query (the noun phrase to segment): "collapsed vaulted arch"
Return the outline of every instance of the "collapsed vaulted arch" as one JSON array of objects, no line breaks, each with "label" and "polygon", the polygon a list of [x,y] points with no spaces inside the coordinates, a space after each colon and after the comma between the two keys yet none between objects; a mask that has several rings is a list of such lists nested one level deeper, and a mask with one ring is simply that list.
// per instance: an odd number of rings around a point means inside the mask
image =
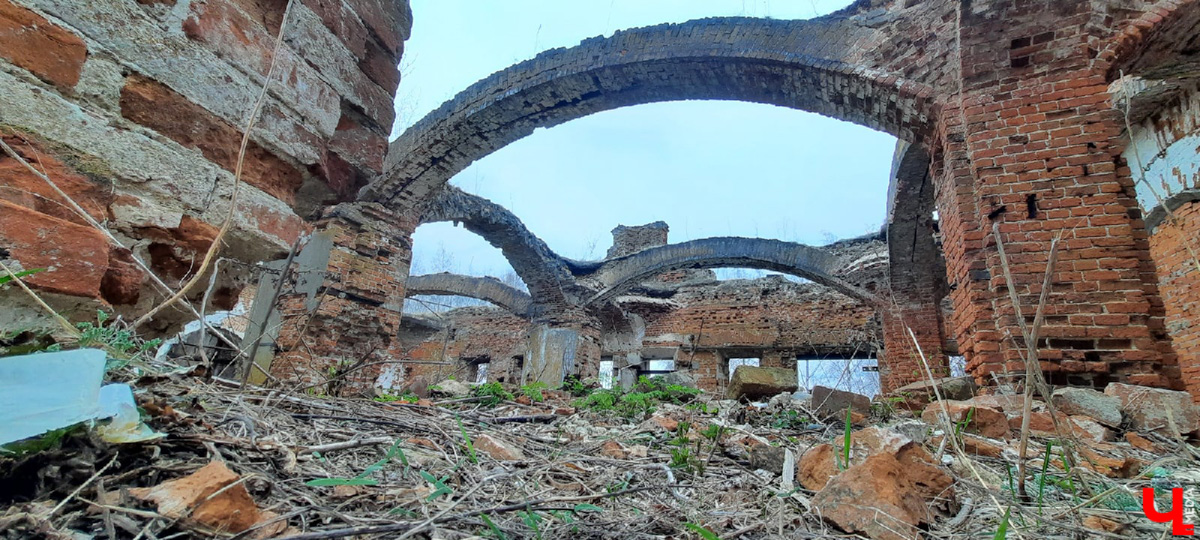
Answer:
[{"label": "collapsed vaulted arch", "polygon": [[520,219],[505,208],[484,198],[473,195],[451,186],[446,186],[424,205],[421,223],[429,223],[450,221],[463,224],[466,229],[482,237],[501,251],[530,291],[530,295],[542,304],[565,304],[565,288],[574,280],[563,261],[546,243],[528,230]]},{"label": "collapsed vaulted arch", "polygon": [[721,237],[697,240],[647,249],[633,254],[592,264],[579,263],[573,269],[576,275],[594,284],[600,291],[587,302],[607,301],[653,276],[667,271],[690,268],[716,268],[733,266],[777,271],[805,278],[872,305],[882,305],[882,300],[871,293],[833,276],[832,268],[837,262],[833,256],[819,249],[801,244],[768,239],[733,237]]},{"label": "collapsed vaulted arch", "polygon": [[930,156],[922,147],[899,142],[895,154],[888,195],[887,229],[889,274],[892,293],[910,298],[919,297],[934,303],[945,295],[946,283],[944,262],[933,236],[936,226],[932,215],[935,206],[932,180],[929,173]]},{"label": "collapsed vaulted arch", "polygon": [[358,199],[411,206],[426,198],[471,163],[543,127],[549,127],[601,111],[645,103],[695,99],[737,100],[782,106],[818,113],[884,131],[906,140],[920,140],[934,118],[932,92],[927,86],[863,64],[870,44],[878,42],[880,30],[856,23],[845,14],[804,21],[784,21],[744,18],[715,18],[617,32],[610,38],[592,38],[573,48],[552,50],[481,80],[412,126],[390,146],[384,174],[362,190]]},{"label": "collapsed vaulted arch", "polygon": [[492,277],[476,277],[444,273],[417,276],[410,276],[406,282],[405,297],[420,295],[446,295],[461,296],[486,301],[508,310],[517,315],[525,317],[530,316],[533,303],[531,296]]}]

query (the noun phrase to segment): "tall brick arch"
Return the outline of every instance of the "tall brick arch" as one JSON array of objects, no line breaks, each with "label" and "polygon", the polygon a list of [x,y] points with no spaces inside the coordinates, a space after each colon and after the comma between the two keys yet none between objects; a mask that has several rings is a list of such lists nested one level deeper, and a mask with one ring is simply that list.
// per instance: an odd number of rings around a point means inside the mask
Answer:
[{"label": "tall brick arch", "polygon": [[460,296],[485,301],[505,309],[518,316],[529,317],[533,304],[533,300],[530,295],[506,284],[495,278],[470,276],[447,273],[409,276],[405,284],[405,297],[420,295],[443,295]]},{"label": "tall brick arch", "polygon": [[358,199],[407,208],[422,201],[471,163],[543,127],[549,127],[601,111],[647,103],[686,100],[735,100],[775,105],[818,113],[889,133],[905,140],[921,140],[929,133],[936,114],[932,91],[928,86],[869,65],[863,46],[877,42],[879,31],[842,15],[805,21],[784,21],[744,18],[715,18],[617,32],[612,37],[588,39],[576,47],[548,51],[477,82],[415,124],[390,145],[384,173],[362,190]]},{"label": "tall brick arch", "polygon": [[882,305],[882,301],[873,294],[834,276],[835,257],[819,249],[796,243],[756,238],[722,237],[702,239],[646,249],[633,254],[605,261],[597,265],[574,269],[580,279],[599,290],[588,303],[608,300],[656,275],[673,270],[696,268],[740,267],[776,271],[805,278],[872,305]]},{"label": "tall brick arch", "polygon": [[1160,0],[1124,27],[1096,58],[1106,67],[1109,80],[1116,80],[1122,72],[1156,79],[1169,77],[1172,73],[1159,69],[1176,63],[1183,57],[1189,57],[1192,64],[1200,63],[1200,0]]},{"label": "tall brick arch", "polygon": [[530,291],[530,295],[537,300],[540,306],[564,306],[568,304],[573,279],[563,260],[542,240],[528,230],[522,222],[507,209],[493,202],[447,185],[423,205],[421,223],[452,222],[461,224],[468,230],[480,236],[500,250]]}]

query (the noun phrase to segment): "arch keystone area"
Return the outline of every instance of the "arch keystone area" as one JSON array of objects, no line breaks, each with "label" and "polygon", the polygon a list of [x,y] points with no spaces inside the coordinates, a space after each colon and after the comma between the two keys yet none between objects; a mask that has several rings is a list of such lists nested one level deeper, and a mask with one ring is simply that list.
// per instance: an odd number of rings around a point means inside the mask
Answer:
[{"label": "arch keystone area", "polygon": [[846,17],[833,16],[805,21],[784,21],[748,18],[714,18],[617,32],[610,38],[591,38],[572,48],[551,50],[479,81],[409,128],[390,146],[384,173],[360,192],[359,199],[410,207],[432,195],[438,188],[471,163],[543,127],[549,127],[598,112],[633,105],[678,100],[734,100],[782,106],[821,114],[889,133],[905,140],[923,140],[935,118],[933,92],[928,86],[861,63],[878,37],[877,30],[856,24]]},{"label": "arch keystone area", "polygon": [[657,274],[674,270],[737,267],[776,271],[805,278],[873,306],[885,306],[885,301],[872,293],[833,276],[833,268],[837,263],[835,257],[820,249],[800,244],[768,239],[733,237],[719,237],[697,240],[647,249],[630,255],[605,261],[598,265],[575,268],[576,275],[596,286],[600,291],[587,302],[607,301]]}]

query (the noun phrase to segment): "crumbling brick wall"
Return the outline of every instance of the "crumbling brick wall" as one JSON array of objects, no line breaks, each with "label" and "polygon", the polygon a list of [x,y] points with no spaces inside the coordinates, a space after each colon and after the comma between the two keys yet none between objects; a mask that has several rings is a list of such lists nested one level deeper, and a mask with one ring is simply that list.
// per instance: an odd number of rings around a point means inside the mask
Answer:
[{"label": "crumbling brick wall", "polygon": [[452,310],[437,317],[423,317],[433,327],[420,328],[411,321],[404,326],[401,335],[405,371],[403,377],[406,382],[422,375],[430,384],[453,375],[461,381],[471,370],[471,363],[489,362],[488,380],[515,383],[520,381],[521,363],[528,349],[529,321],[496,307],[470,307]]},{"label": "crumbling brick wall", "polygon": [[1200,90],[1194,82],[1132,126],[1132,139],[1123,156],[1138,177],[1137,194],[1142,206],[1147,209],[1147,224],[1150,229],[1149,243],[1156,267],[1166,317],[1165,326],[1178,359],[1184,383],[1190,392],[1200,401],[1200,263],[1196,259],[1200,253],[1200,198]]},{"label": "crumbling brick wall", "polygon": [[728,380],[728,372],[723,363],[733,354],[760,357],[763,367],[794,367],[789,361],[799,355],[873,355],[880,345],[879,324],[873,308],[824,287],[808,283],[796,283],[777,276],[753,280],[738,280],[684,288],[671,300],[682,306],[666,312],[647,312],[642,315],[646,322],[644,347],[663,348],[678,348],[675,357],[677,369],[688,371],[696,378],[698,386],[706,391],[723,392]]},{"label": "crumbling brick wall", "polygon": [[[8,156],[0,153],[0,237],[4,260],[20,268],[48,268],[27,281],[70,316],[89,317],[97,307],[134,314],[162,300],[162,293],[151,288],[132,258],[136,254],[173,286],[193,273],[228,212],[242,129],[264,83],[287,0],[140,1],[136,0],[0,0],[0,127],[6,143],[45,172],[94,219],[104,223],[131,251],[111,243],[65,207],[65,202],[42,181]],[[397,66],[412,22],[407,2],[391,0],[295,0],[292,5],[274,79],[246,152],[238,208],[222,254],[245,262],[281,257],[326,205],[354,198],[358,188],[381,170],[394,115],[392,102],[399,79]],[[214,308],[230,308],[243,282],[241,266],[225,264]],[[6,290],[0,327],[39,323],[16,293]],[[172,314],[164,313],[152,328],[160,331],[172,325]]]}]

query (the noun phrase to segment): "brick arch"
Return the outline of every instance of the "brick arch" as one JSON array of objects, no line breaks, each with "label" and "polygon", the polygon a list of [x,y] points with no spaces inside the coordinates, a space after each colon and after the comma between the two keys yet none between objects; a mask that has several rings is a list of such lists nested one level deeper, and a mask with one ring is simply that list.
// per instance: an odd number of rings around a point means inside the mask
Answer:
[{"label": "brick arch", "polygon": [[565,305],[569,304],[567,295],[575,281],[564,262],[545,242],[529,231],[520,219],[507,209],[486,199],[462,191],[451,186],[446,186],[424,205],[420,223],[447,222],[460,223],[468,230],[480,236],[502,252],[517,274],[527,286],[533,299],[541,306]]},{"label": "brick arch", "polygon": [[1197,56],[1193,61],[1200,63],[1200,56],[1195,51],[1200,49],[1200,0],[1159,0],[1145,10],[1143,14],[1126,25],[1097,57],[1098,61],[1107,63],[1106,71],[1108,80],[1112,81],[1118,79],[1122,70],[1125,74],[1159,78],[1163,75],[1154,74],[1156,69],[1176,58],[1183,56]]},{"label": "brick arch", "polygon": [[592,38],[573,48],[552,50],[481,80],[415,124],[390,145],[385,172],[360,192],[359,199],[407,207],[419,203],[469,164],[533,132],[536,128],[553,126],[594,113],[632,105],[678,100],[735,100],[775,105],[813,112],[887,132],[905,140],[923,140],[935,118],[932,90],[927,86],[863,64],[878,32],[842,17],[828,17],[806,21],[785,21],[745,18],[715,18],[622,31],[608,38]]},{"label": "brick arch", "polygon": [[718,237],[697,240],[647,249],[633,254],[573,269],[582,282],[591,285],[599,291],[589,300],[588,304],[609,300],[657,274],[674,270],[731,267],[738,267],[777,271],[805,278],[872,305],[881,306],[884,302],[873,294],[834,276],[837,260],[831,255],[817,248],[795,243],[758,238]]},{"label": "brick arch", "polygon": [[405,284],[405,297],[419,295],[441,295],[460,296],[485,301],[505,309],[518,316],[530,317],[533,306],[533,300],[530,295],[506,284],[495,278],[469,276],[447,273],[409,276]]}]

